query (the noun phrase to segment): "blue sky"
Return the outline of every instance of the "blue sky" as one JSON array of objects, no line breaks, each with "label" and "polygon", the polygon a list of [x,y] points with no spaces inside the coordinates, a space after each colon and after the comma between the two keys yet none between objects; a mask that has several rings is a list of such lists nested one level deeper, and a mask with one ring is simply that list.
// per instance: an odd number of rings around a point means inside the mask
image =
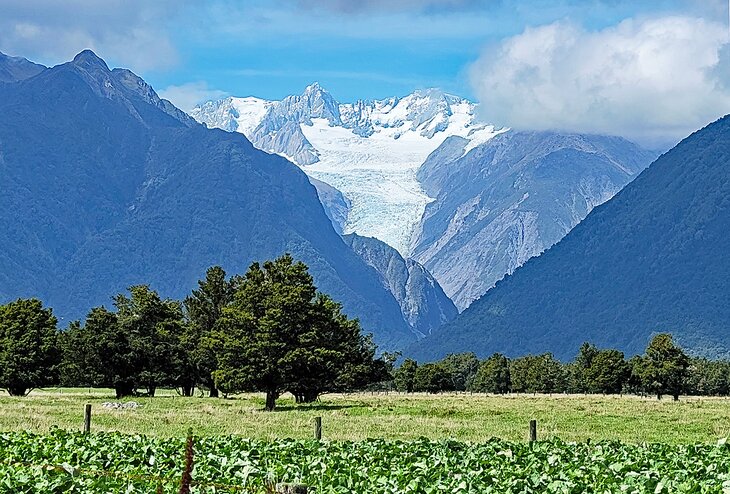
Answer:
[{"label": "blue sky", "polygon": [[[709,43],[694,47],[690,55],[712,51],[717,59],[720,27],[728,25],[727,0],[348,0],[214,1],[78,0],[0,0],[0,51],[51,65],[65,61],[84,48],[92,48],[112,66],[127,66],[150,82],[158,91],[186,110],[196,101],[226,95],[253,95],[275,100],[298,92],[316,79],[340,101],[403,95],[422,87],[436,87],[490,104],[495,109],[494,118],[511,126],[517,120],[524,127],[539,126],[538,121],[567,128],[580,126],[582,122],[564,122],[549,115],[550,101],[540,100],[529,87],[530,94],[508,93],[509,85],[521,86],[524,74],[538,71],[550,79],[562,79],[562,70],[582,73],[591,57],[625,58],[629,50],[640,50],[652,28],[641,23],[657,20],[670,27],[678,51],[685,36],[702,37],[708,25],[714,37]],[[534,51],[541,49],[532,38],[549,36],[560,46],[550,53],[551,60],[561,61],[546,67],[506,54],[509,47],[521,43]],[[522,97],[533,98],[539,111],[527,114],[503,108],[502,99],[517,101]],[[621,97],[603,87],[590,87],[585,105],[596,109],[597,102]],[[563,63],[575,49],[575,38],[595,46],[594,53],[584,53],[582,60]],[[597,40],[628,40],[622,53],[605,53]],[[671,27],[668,18],[701,19],[706,25]],[[551,26],[574,37],[569,41],[539,29]],[[608,66],[606,70],[627,71],[626,65]],[[545,87],[544,95],[555,98],[555,88]],[[713,60],[695,69],[706,74]],[[606,125],[606,131],[624,129],[623,125]],[[679,66],[656,68],[665,71],[680,70]],[[587,82],[570,80],[581,90]],[[704,106],[723,103],[716,100],[701,102]],[[494,80],[493,73],[503,73],[504,79]],[[490,102],[491,94],[498,94],[501,100]],[[707,111],[695,120],[708,119]],[[512,73],[502,69],[505,65],[513,68]],[[630,80],[621,82],[630,89]],[[674,88],[669,98],[682,88]]]},{"label": "blue sky", "polygon": [[437,87],[471,98],[475,97],[466,73],[470,64],[477,60],[485,47],[507,37],[522,32],[525,28],[570,18],[590,28],[600,28],[630,17],[652,13],[687,10],[687,4],[676,0],[630,1],[570,1],[560,2],[540,0],[524,1],[446,1],[423,8],[415,7],[426,2],[409,1],[378,2],[350,9],[341,7],[351,2],[302,2],[245,2],[243,7],[224,2],[208,8],[193,7],[172,22],[171,37],[180,54],[180,62],[172,69],[148,72],[147,77],[159,88],[189,82],[205,82],[208,87],[239,95],[254,95],[274,100],[299,91],[316,79],[342,101],[407,94],[416,88]]}]

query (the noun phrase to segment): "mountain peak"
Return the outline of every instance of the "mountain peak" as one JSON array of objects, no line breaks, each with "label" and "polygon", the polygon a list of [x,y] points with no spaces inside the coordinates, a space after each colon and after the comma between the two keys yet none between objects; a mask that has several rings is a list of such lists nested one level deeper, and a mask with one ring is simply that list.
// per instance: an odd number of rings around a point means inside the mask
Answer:
[{"label": "mountain peak", "polygon": [[325,92],[323,93],[328,93],[320,84],[318,81],[316,81],[306,87],[304,91],[305,94],[320,93]]},{"label": "mountain peak", "polygon": [[109,71],[108,67],[104,60],[97,56],[94,52],[89,49],[85,49],[75,56],[72,62],[73,64],[87,68],[95,67],[96,68],[101,68],[107,71]]}]

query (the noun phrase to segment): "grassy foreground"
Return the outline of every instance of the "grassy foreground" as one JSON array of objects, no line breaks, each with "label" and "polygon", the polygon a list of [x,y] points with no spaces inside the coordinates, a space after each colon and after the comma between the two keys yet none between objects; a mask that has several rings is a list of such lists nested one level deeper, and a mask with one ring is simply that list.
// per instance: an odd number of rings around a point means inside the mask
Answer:
[{"label": "grassy foreground", "polygon": [[684,398],[678,402],[628,396],[580,396],[546,395],[494,396],[462,394],[426,395],[378,394],[326,395],[316,404],[298,407],[285,397],[275,412],[262,412],[263,396],[242,394],[231,399],[183,398],[168,390],[153,398],[134,398],[142,406],[135,410],[103,409],[102,402],[115,401],[109,390],[50,389],[34,391],[24,399],[0,395],[0,431],[28,430],[45,434],[54,427],[79,430],[82,426],[84,403],[91,403],[93,411],[92,431],[113,431],[162,437],[183,437],[190,426],[198,436],[233,434],[256,439],[311,438],[313,417],[322,416],[324,438],[336,440],[359,440],[377,438],[409,440],[421,437],[481,442],[493,437],[520,442],[527,438],[529,419],[538,419],[538,438],[569,441],[600,440],[618,440],[631,443],[658,442],[671,444],[694,443],[715,443],[719,438],[730,436],[730,400],[718,398]]}]

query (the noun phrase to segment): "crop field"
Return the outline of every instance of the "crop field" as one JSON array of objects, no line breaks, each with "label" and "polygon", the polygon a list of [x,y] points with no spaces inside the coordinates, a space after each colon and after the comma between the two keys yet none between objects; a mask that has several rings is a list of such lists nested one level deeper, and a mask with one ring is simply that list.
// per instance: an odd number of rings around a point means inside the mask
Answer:
[{"label": "crop field", "polygon": [[[667,493],[730,493],[730,448],[723,438],[730,435],[730,400],[715,398],[685,398],[676,402],[626,396],[528,396],[356,394],[324,396],[319,403],[301,407],[284,398],[276,412],[263,412],[263,397],[245,394],[231,399],[183,398],[168,390],[156,398],[137,398],[138,409],[106,409],[101,403],[115,401],[106,390],[43,390],[20,399],[0,396],[0,492],[25,493],[180,493],[188,427],[193,431],[192,493],[241,492],[270,493],[278,483],[305,484],[319,493],[578,493],[590,492]],[[84,403],[92,403],[92,434],[81,434]],[[312,440],[312,421],[315,416],[323,417],[323,441]],[[527,443],[528,421],[538,419],[538,443]]]},{"label": "crop field", "polygon": [[[674,446],[656,444],[630,445],[618,442],[565,443],[557,440],[537,443],[511,442],[496,439],[477,444],[447,440],[435,441],[424,439],[406,442],[375,439],[358,442],[343,441],[339,442],[285,439],[272,441],[254,440],[233,436],[218,436],[194,439],[195,449],[192,492],[271,492],[273,487],[282,482],[306,485],[319,493],[573,493],[596,492],[665,493],[730,492],[730,446],[721,441],[714,445]],[[178,492],[184,461],[185,440],[154,438],[114,433],[84,434],[55,430],[48,435],[15,432],[0,434],[0,487],[3,492],[32,493],[98,492],[103,493],[136,492],[143,493]]]}]

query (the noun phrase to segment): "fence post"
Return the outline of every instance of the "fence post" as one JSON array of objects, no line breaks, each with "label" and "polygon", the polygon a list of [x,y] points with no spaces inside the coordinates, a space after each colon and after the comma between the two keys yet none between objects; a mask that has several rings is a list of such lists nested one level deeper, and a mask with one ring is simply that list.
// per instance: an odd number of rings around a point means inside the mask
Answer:
[{"label": "fence post", "polygon": [[314,438],[317,440],[321,440],[322,436],[322,418],[320,417],[315,417],[314,420]]},{"label": "fence post", "polygon": [[91,404],[86,404],[84,410],[84,423],[83,430],[86,434],[90,433],[91,421]]},{"label": "fence post", "polygon": [[279,483],[281,484],[276,484],[274,493],[278,494],[307,494],[309,488],[305,485],[297,484]]},{"label": "fence post", "polygon": [[537,440],[537,421],[533,419],[534,420],[530,420],[529,426],[530,442],[536,442]]}]

